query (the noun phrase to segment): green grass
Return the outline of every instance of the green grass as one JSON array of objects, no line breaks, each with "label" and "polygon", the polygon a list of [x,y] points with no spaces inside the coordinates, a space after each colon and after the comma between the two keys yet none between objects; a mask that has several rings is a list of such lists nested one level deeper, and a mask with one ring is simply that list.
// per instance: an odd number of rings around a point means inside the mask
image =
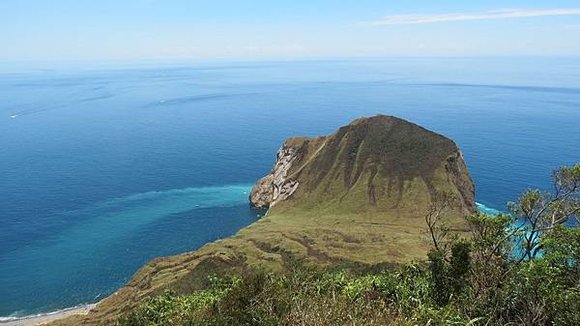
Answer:
[{"label": "green grass", "polygon": [[[209,284],[207,288],[183,295],[168,291],[147,300],[136,309],[113,322],[116,326],[177,325],[577,325],[580,321],[580,285],[577,246],[580,241],[580,230],[560,228],[546,239],[546,256],[520,264],[510,262],[504,254],[497,254],[494,260],[481,260],[480,255],[488,249],[476,240],[457,239],[452,242],[452,248],[449,252],[431,251],[428,262],[384,265],[342,264],[325,267],[309,265],[298,262],[281,272],[273,272],[256,269],[238,273],[206,277]],[[499,279],[489,272],[489,267],[503,275]]]}]

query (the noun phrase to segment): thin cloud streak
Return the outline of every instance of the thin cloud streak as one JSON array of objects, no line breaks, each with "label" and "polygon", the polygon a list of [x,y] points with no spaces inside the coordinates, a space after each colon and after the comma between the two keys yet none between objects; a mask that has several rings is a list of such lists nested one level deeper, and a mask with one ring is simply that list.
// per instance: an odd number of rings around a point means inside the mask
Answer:
[{"label": "thin cloud streak", "polygon": [[506,19],[553,16],[569,16],[580,15],[580,8],[561,8],[559,9],[541,9],[537,10],[525,9],[509,9],[488,11],[467,13],[426,14],[417,14],[395,15],[386,16],[379,20],[370,22],[371,25],[376,26],[398,25],[425,24],[446,22],[465,21],[492,20]]}]

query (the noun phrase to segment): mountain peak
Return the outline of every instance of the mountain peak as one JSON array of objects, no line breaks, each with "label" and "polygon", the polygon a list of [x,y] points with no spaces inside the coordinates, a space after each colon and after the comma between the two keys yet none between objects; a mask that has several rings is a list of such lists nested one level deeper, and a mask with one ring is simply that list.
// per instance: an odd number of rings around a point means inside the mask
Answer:
[{"label": "mountain peak", "polygon": [[452,140],[410,122],[393,116],[378,115],[357,119],[328,136],[315,138],[292,138],[286,141],[278,152],[277,161],[270,174],[260,180],[253,189],[250,199],[252,204],[259,207],[272,207],[284,202],[292,202],[292,206],[314,207],[338,207],[340,211],[395,210],[406,209],[418,213],[418,209],[425,207],[436,192],[444,191],[454,193],[459,200],[461,213],[465,214],[475,211],[474,187],[459,149]]}]

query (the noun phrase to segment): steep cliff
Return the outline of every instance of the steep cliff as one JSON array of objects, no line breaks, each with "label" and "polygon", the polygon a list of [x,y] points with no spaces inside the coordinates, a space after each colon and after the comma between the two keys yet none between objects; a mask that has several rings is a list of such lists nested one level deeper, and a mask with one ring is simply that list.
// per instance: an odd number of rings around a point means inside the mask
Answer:
[{"label": "steep cliff", "polygon": [[278,202],[286,199],[293,194],[299,185],[297,181],[288,178],[288,172],[291,168],[293,164],[301,153],[299,153],[300,149],[284,144],[277,153],[277,159],[275,165],[270,173],[266,176],[259,180],[253,188],[250,195],[250,203],[253,207],[264,208],[268,208],[274,205]]},{"label": "steep cliff", "polygon": [[235,236],[209,244],[196,251],[176,256],[156,259],[140,269],[126,286],[100,303],[88,316],[78,316],[56,323],[65,325],[94,324],[113,319],[130,310],[145,298],[168,289],[184,293],[207,286],[207,274],[241,272],[248,268],[258,267],[276,271],[299,262],[326,265],[333,264],[397,262],[423,258],[429,247],[425,227],[424,216],[434,195],[441,191],[454,194],[458,204],[445,216],[449,225],[460,231],[464,224],[464,215],[475,211],[474,188],[461,153],[453,141],[407,121],[390,116],[377,116],[356,120],[329,136],[313,138],[289,138],[278,152],[274,166],[270,173],[257,182],[250,195],[252,206],[269,208],[267,216],[238,232]]}]

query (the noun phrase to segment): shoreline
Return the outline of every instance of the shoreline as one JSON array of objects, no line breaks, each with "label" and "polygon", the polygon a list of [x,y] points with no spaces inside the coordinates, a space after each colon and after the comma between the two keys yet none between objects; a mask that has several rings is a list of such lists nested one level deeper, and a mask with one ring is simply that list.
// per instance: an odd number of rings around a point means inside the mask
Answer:
[{"label": "shoreline", "polygon": [[[22,326],[43,325],[57,320],[66,318],[73,315],[83,315],[87,314],[97,306],[100,301],[99,302],[88,304],[84,304],[55,311],[33,315],[18,317],[0,317],[0,326]],[[477,208],[481,211],[493,215],[497,215],[500,211],[485,205],[479,202],[476,202]]]},{"label": "shoreline", "polygon": [[68,317],[74,315],[80,315],[87,314],[96,307],[98,303],[93,303],[91,304],[85,304],[73,307],[66,308],[59,310],[51,312],[32,315],[20,317],[0,317],[0,326],[20,326],[43,325],[50,322]]},{"label": "shoreline", "polygon": [[[18,317],[4,317],[0,316],[0,326],[22,326],[43,325],[57,320],[66,318],[75,315],[86,315],[100,303],[100,300],[99,302],[87,304],[80,304],[80,305],[50,312]],[[492,215],[496,215],[501,212],[480,202],[476,202],[476,206],[481,211]],[[263,216],[267,216],[267,210],[266,212]]]}]

